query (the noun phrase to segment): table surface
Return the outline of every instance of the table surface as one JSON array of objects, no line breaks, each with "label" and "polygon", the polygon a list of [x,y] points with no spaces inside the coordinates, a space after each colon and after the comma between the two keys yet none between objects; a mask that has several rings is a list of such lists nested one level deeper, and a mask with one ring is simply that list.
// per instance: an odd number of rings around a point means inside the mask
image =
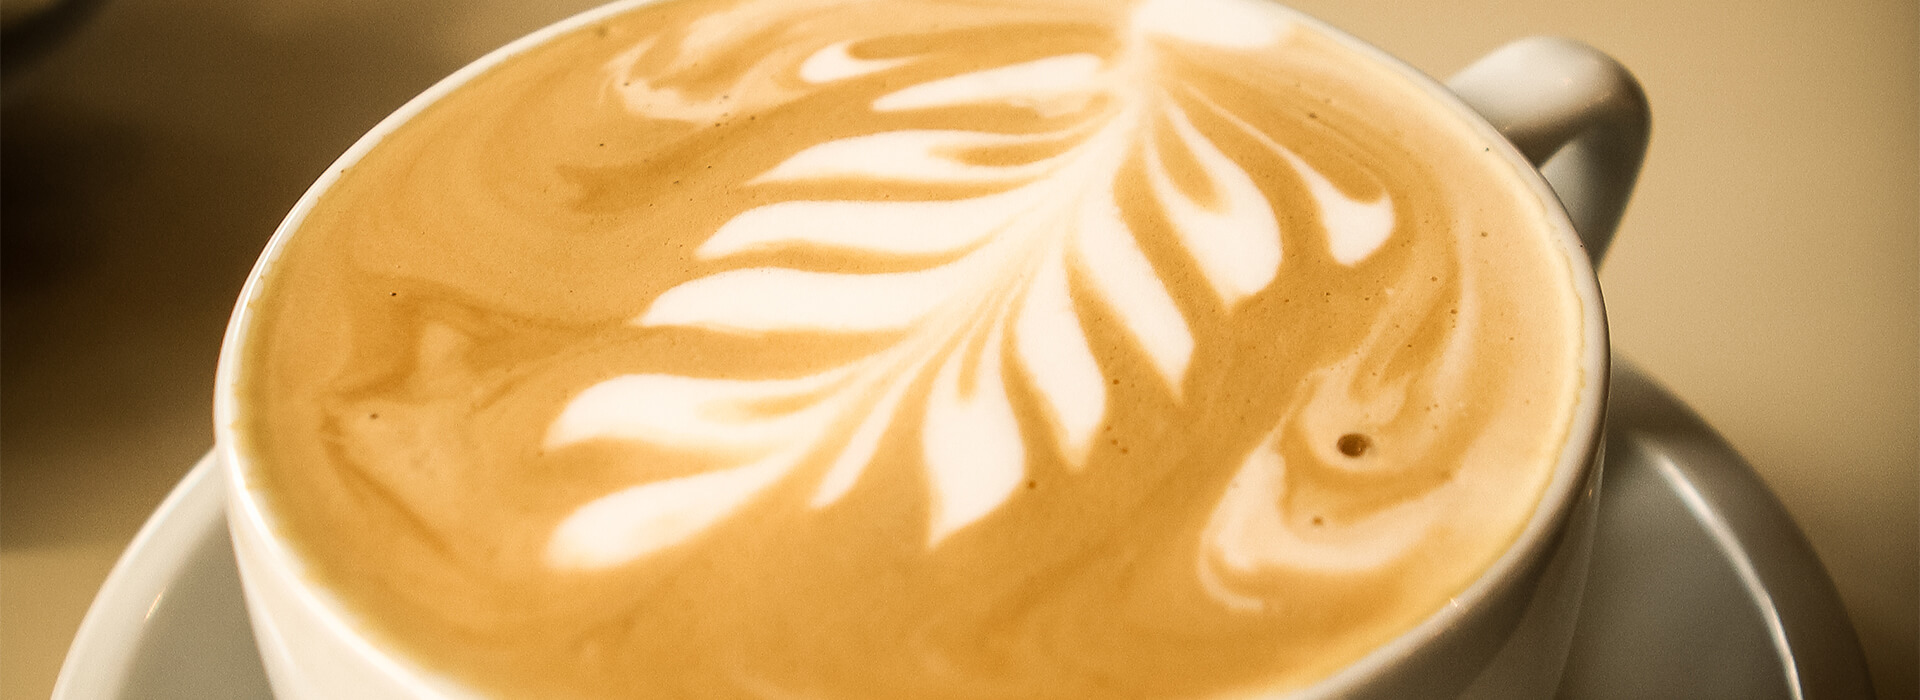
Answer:
[{"label": "table surface", "polygon": [[[61,657],[95,589],[142,520],[210,443],[210,385],[220,333],[245,274],[274,225],[316,175],[366,128],[434,80],[511,38],[593,2],[472,1],[104,0],[65,42],[30,64],[9,52],[0,136],[0,358],[0,700],[47,697]],[[1655,110],[1655,136],[1640,187],[1602,274],[1615,345],[1694,406],[1754,464],[1807,533],[1841,589],[1883,698],[1916,698],[1920,431],[1920,5],[1908,0],[1458,0],[1441,4],[1383,0],[1295,0],[1291,3],[1442,77],[1510,38],[1544,33],[1580,38],[1613,54],[1640,76]]]}]

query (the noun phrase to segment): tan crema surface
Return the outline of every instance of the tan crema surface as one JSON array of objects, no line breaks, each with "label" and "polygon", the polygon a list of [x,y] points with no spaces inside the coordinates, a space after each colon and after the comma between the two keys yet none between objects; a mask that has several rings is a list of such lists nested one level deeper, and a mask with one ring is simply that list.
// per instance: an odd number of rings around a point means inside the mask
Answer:
[{"label": "tan crema surface", "polygon": [[[315,576],[382,637],[448,675],[512,697],[1194,697],[1311,683],[1431,615],[1502,551],[1534,508],[1568,427],[1582,329],[1567,262],[1511,166],[1403,78],[1274,13],[1258,47],[1103,4],[905,3],[803,7],[674,0],[586,26],[491,70],[413,119],[340,175],[271,269],[248,349],[242,420],[261,490]],[[885,237],[853,239],[780,230],[720,251],[716,232],[795,202],[851,202],[852,221],[883,221],[896,203],[947,203],[943,217],[1065,177],[1064,189],[944,247],[921,243],[952,219],[913,219]],[[1098,58],[1082,85],[1005,95],[950,79],[1077,54]],[[1385,239],[1341,238],[1340,204],[1391,204]],[[565,427],[595,407],[586,395],[632,385],[626,399],[689,410],[646,418],[644,406]],[[782,303],[782,296],[840,304],[768,320],[737,306]],[[691,524],[668,542],[617,531],[627,518]],[[806,157],[887,137],[881,160]],[[887,299],[932,293],[935,301],[877,322]],[[731,307],[701,302],[743,289],[772,290]],[[911,286],[930,270],[952,284]]]}]

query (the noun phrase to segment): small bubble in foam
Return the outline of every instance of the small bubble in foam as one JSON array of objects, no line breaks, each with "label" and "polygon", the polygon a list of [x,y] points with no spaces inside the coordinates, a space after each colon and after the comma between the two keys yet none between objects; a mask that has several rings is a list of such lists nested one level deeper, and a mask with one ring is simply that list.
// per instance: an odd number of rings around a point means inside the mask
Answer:
[{"label": "small bubble in foam", "polygon": [[1357,433],[1350,433],[1338,438],[1337,445],[1340,452],[1349,457],[1359,457],[1365,454],[1371,447],[1371,441],[1367,436]]}]

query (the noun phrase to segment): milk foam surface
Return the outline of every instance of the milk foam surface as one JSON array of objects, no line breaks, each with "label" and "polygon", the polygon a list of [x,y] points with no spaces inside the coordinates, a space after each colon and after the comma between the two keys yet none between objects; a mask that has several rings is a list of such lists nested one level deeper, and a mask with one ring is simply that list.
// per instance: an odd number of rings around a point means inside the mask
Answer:
[{"label": "milk foam surface", "polygon": [[1579,377],[1579,301],[1541,204],[1505,161],[1415,85],[1277,8],[1249,0],[1010,4],[953,0],[882,3],[675,0],[638,8],[556,39],[483,74],[388,136],[323,197],[270,273],[250,348],[244,433],[283,526],[318,576],[387,643],[476,687],[513,696],[1194,697],[1308,685],[1429,616],[1499,555],[1532,512],[1566,436]]}]

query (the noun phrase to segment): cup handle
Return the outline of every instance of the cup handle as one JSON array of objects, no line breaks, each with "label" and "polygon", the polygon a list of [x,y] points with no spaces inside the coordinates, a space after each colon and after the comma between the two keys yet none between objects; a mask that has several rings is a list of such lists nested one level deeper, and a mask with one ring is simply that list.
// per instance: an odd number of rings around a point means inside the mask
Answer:
[{"label": "cup handle", "polygon": [[1622,216],[1641,167],[1649,138],[1651,120],[1645,93],[1630,72],[1608,56],[1580,42],[1552,37],[1532,37],[1514,41],[1484,56],[1449,79],[1446,85],[1518,148],[1521,154],[1537,167],[1562,202],[1594,266],[1599,266]]}]

